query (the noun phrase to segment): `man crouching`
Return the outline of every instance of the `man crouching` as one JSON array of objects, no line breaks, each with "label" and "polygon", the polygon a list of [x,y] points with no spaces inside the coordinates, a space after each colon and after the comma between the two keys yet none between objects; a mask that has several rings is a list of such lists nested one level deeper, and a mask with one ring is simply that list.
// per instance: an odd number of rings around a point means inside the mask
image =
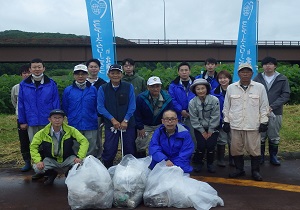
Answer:
[{"label": "man crouching", "polygon": [[[72,166],[77,163],[80,163],[82,159],[86,157],[87,149],[88,151],[89,144],[88,140],[75,128],[70,126],[63,122],[64,120],[65,114],[61,109],[56,109],[51,111],[48,120],[51,122],[41,130],[35,134],[32,141],[30,145],[30,153],[34,163],[33,167],[36,173],[32,179],[35,180],[43,177],[44,176],[48,178],[44,181],[44,185],[52,185],[58,173],[67,173]],[[74,154],[73,148],[73,142],[75,139],[80,145],[79,149],[78,154]],[[44,160],[39,151],[44,155]]]}]

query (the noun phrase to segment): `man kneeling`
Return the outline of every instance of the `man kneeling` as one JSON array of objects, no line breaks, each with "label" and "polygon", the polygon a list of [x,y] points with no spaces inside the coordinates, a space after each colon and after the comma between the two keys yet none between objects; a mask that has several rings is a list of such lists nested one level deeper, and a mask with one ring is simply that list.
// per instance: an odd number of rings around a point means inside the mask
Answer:
[{"label": "man kneeling", "polygon": [[162,122],[163,124],[155,130],[149,145],[149,153],[152,157],[152,161],[149,167],[152,170],[156,164],[164,160],[166,161],[166,166],[177,166],[181,168],[185,173],[189,174],[193,169],[191,165],[190,165],[192,154],[194,150],[194,144],[190,133],[188,129],[183,125],[178,123],[177,115],[175,111],[171,110],[164,111]]},{"label": "man kneeling", "polygon": [[[44,181],[44,185],[52,185],[58,173],[68,173],[69,169],[76,163],[80,163],[83,158],[85,158],[89,145],[88,140],[75,128],[70,126],[63,122],[64,120],[65,114],[61,109],[56,109],[51,111],[48,119],[50,122],[46,127],[35,134],[32,141],[30,145],[30,153],[34,163],[33,167],[36,173],[35,177],[32,177],[33,180],[41,178],[44,176],[48,178]],[[74,140],[78,142],[80,146],[77,154],[75,154],[72,148]],[[39,151],[42,151],[44,158],[43,160]]]}]

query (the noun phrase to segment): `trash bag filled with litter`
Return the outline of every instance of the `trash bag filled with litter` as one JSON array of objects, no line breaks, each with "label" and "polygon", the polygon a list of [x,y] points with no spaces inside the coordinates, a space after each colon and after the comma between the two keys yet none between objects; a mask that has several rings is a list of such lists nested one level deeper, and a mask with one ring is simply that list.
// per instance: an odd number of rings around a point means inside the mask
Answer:
[{"label": "trash bag filled with litter", "polygon": [[75,164],[70,171],[65,181],[68,188],[68,202],[72,210],[73,209],[104,209],[112,207],[113,195],[113,187],[111,178],[105,166],[99,160],[94,157],[90,155],[84,159],[82,164]]},{"label": "trash bag filled with litter", "polygon": [[216,190],[207,183],[196,180],[189,177],[189,175],[183,173],[183,171],[180,167],[174,166],[170,167],[166,166],[166,162],[162,161],[155,166],[148,176],[146,187],[143,197],[144,202],[145,206],[154,207],[166,207],[187,208],[194,207],[195,209],[202,210],[210,209],[212,207],[216,207],[217,205],[224,206],[224,202],[218,195]]},{"label": "trash bag filled with litter", "polygon": [[124,156],[121,162],[117,166],[109,168],[109,173],[111,174],[114,188],[113,205],[117,207],[136,208],[142,201],[143,197],[143,193],[146,185],[147,177],[150,171],[148,168],[151,162],[151,157],[137,159],[130,154]]}]

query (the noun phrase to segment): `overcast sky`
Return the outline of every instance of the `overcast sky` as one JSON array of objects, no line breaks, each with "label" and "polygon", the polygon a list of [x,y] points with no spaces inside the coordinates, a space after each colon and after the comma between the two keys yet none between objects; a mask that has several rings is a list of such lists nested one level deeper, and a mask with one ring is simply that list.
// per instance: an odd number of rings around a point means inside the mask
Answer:
[{"label": "overcast sky", "polygon": [[[237,39],[241,6],[242,0],[165,0],[166,26],[166,39],[180,39],[233,40]],[[85,0],[2,0],[0,8],[0,31],[11,30],[18,30],[30,32],[55,32],[80,35],[89,35],[89,31]],[[113,7],[115,34],[120,37],[128,39],[164,39],[164,13],[163,0],[113,0]],[[259,23],[258,28],[259,36],[259,40],[289,40],[300,41],[300,0],[259,0]]]}]

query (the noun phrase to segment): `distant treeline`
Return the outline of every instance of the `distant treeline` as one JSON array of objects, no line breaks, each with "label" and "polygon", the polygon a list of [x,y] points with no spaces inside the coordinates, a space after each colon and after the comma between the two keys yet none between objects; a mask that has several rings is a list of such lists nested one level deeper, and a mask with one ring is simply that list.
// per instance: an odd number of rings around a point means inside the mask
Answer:
[{"label": "distant treeline", "polygon": [[[45,33],[29,32],[25,32],[17,30],[8,30],[0,32],[0,44],[4,45],[7,44],[55,44],[61,44],[68,45],[66,44],[86,45],[90,45],[90,36],[82,35],[69,34],[53,33]],[[116,37],[116,43],[119,44],[137,44],[124,39],[125,38]]]}]

